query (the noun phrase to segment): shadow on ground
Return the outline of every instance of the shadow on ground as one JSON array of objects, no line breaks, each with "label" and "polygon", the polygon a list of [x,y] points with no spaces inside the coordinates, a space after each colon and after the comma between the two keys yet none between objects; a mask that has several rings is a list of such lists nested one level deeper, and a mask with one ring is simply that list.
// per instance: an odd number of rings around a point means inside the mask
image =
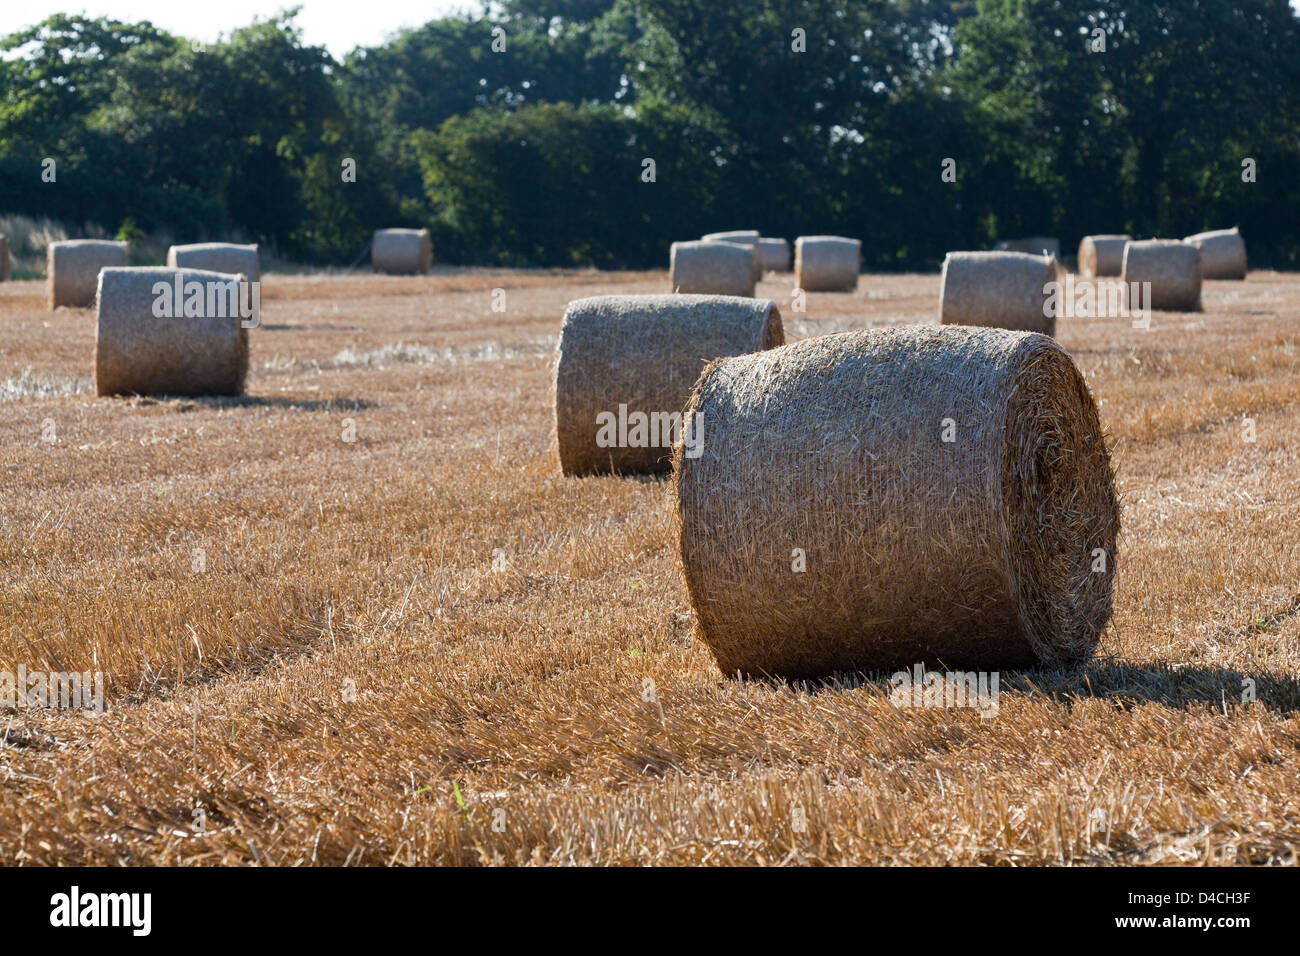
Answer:
[{"label": "shadow on ground", "polygon": [[[1079,699],[1110,699],[1123,709],[1145,703],[1156,703],[1175,708],[1195,706],[1231,707],[1252,699],[1265,709],[1285,717],[1300,713],[1300,677],[1265,670],[1250,672],[1230,667],[1197,665],[1178,662],[1101,658],[1084,665],[1065,668],[999,671],[999,694],[1019,693],[1048,698],[1068,705]],[[840,674],[817,681],[788,682],[754,678],[772,683],[781,683],[812,693],[871,686],[888,698],[893,671],[862,674]],[[937,666],[926,670],[940,673],[962,669]]]},{"label": "shadow on ground", "polygon": [[366,399],[342,397],[315,399],[296,399],[277,396],[173,396],[161,395],[157,396],[134,396],[128,401],[135,406],[170,405],[172,410],[183,413],[201,408],[273,408],[309,411],[361,411],[379,407],[379,403]]}]

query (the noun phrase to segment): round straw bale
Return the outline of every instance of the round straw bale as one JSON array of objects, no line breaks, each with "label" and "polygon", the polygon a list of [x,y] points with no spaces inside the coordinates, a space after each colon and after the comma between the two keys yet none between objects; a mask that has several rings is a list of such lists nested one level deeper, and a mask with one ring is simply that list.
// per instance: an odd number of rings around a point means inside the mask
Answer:
[{"label": "round straw bale", "polygon": [[1238,280],[1247,278],[1247,260],[1246,247],[1237,227],[1227,229],[1200,233],[1187,237],[1184,241],[1197,247],[1201,254],[1201,274],[1203,279],[1223,279]]},{"label": "round straw bale", "polygon": [[10,276],[10,259],[8,241],[5,235],[0,234],[0,281],[7,281]]},{"label": "round straw bale", "polygon": [[759,253],[759,240],[757,236],[736,236],[729,234],[714,234],[710,237],[706,237],[700,241],[729,243],[749,249],[751,257],[751,272],[756,283],[761,279],[763,272],[762,262]]},{"label": "round straw bale", "polygon": [[1127,235],[1110,234],[1086,236],[1081,240],[1078,250],[1078,273],[1085,278],[1105,276],[1119,276],[1122,272],[1124,245],[1132,238]]},{"label": "round straw bale", "polygon": [[47,282],[49,301],[51,309],[61,306],[84,307],[94,305],[100,269],[114,267],[126,267],[130,243],[104,240],[67,240],[50,243],[47,248]]},{"label": "round straw bale", "polygon": [[1003,251],[1027,253],[1037,255],[1050,255],[1060,259],[1060,241],[1056,238],[1039,236],[1000,241],[995,247],[995,251]]},{"label": "round straw bale", "polygon": [[431,236],[427,229],[378,229],[374,234],[371,251],[372,263],[375,272],[391,274],[425,274],[432,265],[433,255]]},{"label": "round straw bale", "polygon": [[[248,363],[248,340],[238,312],[238,291],[234,309],[230,308],[229,283],[244,281],[244,276],[189,269],[148,267],[103,269],[99,279],[95,361],[95,382],[98,396],[119,394],[236,395],[243,393]],[[204,292],[203,315],[176,315],[173,291],[178,276],[187,297],[189,283],[201,282]],[[160,318],[157,312],[169,310],[172,315]],[[168,287],[166,293],[156,288],[160,282]],[[159,308],[162,294],[170,300]]]},{"label": "round straw bale", "polygon": [[718,232],[707,234],[701,237],[701,241],[725,241],[750,240],[750,244],[757,241],[760,235],[757,230],[734,230],[732,231]]},{"label": "round straw bale", "polygon": [[796,286],[805,291],[854,291],[857,285],[860,263],[861,240],[831,236],[801,236],[796,239],[795,245],[794,266]]},{"label": "round straw bale", "polygon": [[940,323],[946,325],[981,326],[1055,334],[1055,316],[1046,314],[1047,283],[1060,281],[1064,271],[1053,257],[1014,252],[949,252],[942,266],[940,298]]},{"label": "round straw bale", "polygon": [[229,274],[244,274],[250,282],[260,281],[259,248],[257,244],[201,243],[197,244],[177,245],[169,247],[166,263],[168,267],[197,269]]},{"label": "round straw bale", "polygon": [[791,256],[789,243],[785,239],[777,238],[760,238],[758,242],[759,258],[763,271],[790,272]]},{"label": "round straw bale", "polygon": [[[675,418],[678,440],[681,436],[681,412],[702,369],[711,359],[775,347],[784,341],[780,313],[774,301],[751,298],[679,294],[592,297],[569,303],[557,347],[553,386],[556,443],[563,474],[658,472],[670,468],[672,436],[663,434]],[[634,416],[644,416],[649,425],[637,435]],[[613,417],[619,440],[607,429]]]},{"label": "round straw bale", "polygon": [[670,272],[672,286],[675,292],[751,297],[754,293],[755,276],[755,254],[752,247],[724,241],[701,240],[671,243],[670,252]]},{"label": "round straw bale", "polygon": [[996,668],[1081,660],[1092,654],[1112,610],[1112,580],[1119,515],[1110,460],[1094,402],[1077,367],[1053,339],[1039,334],[964,327],[911,326],[824,335],[766,352],[711,362],[693,391],[686,414],[703,416],[703,455],[674,454],[675,529],[697,636],[711,649],[722,672],[802,678],[930,663]]},{"label": "round straw bale", "polygon": [[1122,278],[1127,296],[1132,291],[1132,283],[1150,283],[1150,299],[1147,304],[1151,309],[1175,311],[1198,311],[1201,307],[1201,284],[1200,251],[1192,244],[1177,240],[1157,240],[1129,241],[1125,247]]}]

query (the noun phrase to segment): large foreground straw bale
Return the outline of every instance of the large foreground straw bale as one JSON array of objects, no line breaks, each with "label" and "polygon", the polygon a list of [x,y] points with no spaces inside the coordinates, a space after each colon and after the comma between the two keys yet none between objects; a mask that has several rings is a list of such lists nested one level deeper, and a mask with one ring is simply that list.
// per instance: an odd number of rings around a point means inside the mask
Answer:
[{"label": "large foreground straw bale", "polygon": [[856,289],[860,267],[861,240],[832,236],[803,236],[797,238],[795,244],[795,262],[794,266],[796,287],[806,291],[852,291]]},{"label": "large foreground straw bale", "polygon": [[47,284],[50,309],[61,306],[84,307],[94,304],[100,269],[127,266],[129,243],[103,240],[67,240],[50,243],[47,248]]},{"label": "large foreground straw bale", "polygon": [[259,248],[257,244],[201,243],[197,244],[175,245],[169,248],[166,261],[167,267],[197,269],[229,274],[244,274],[250,282],[260,281]]},{"label": "large foreground straw bale", "polygon": [[[149,267],[104,269],[100,274],[95,354],[95,379],[97,395],[123,394],[236,395],[243,393],[248,361],[247,333],[238,314],[238,291],[232,310],[229,286],[245,277],[200,270]],[[194,281],[203,284],[205,303],[202,316],[159,317],[154,310],[160,294],[156,287],[160,282],[172,288],[178,275],[184,286]]]},{"label": "large foreground straw bale", "polygon": [[[1202,281],[1199,250],[1192,244],[1176,240],[1146,240],[1126,243],[1122,277],[1127,297],[1133,289],[1133,283],[1150,283],[1150,299],[1146,304],[1150,309],[1176,311],[1198,311],[1201,307],[1201,291]],[[1129,301],[1130,309],[1137,305]]]},{"label": "large foreground straw bale", "polygon": [[681,293],[753,297],[755,281],[755,251],[751,246],[722,241],[701,240],[672,243],[670,250],[670,274],[673,291]]},{"label": "large foreground straw bale", "polygon": [[[555,434],[561,468],[564,474],[656,472],[669,470],[672,454],[672,436],[663,434],[675,418],[680,438],[681,412],[703,367],[714,358],[771,348],[784,342],[780,313],[773,301],[748,298],[694,295],[597,296],[571,302],[566,311],[556,354],[554,384]],[[613,420],[618,441],[607,427]],[[636,433],[641,415],[646,427]],[[698,436],[708,438],[706,424]]]},{"label": "large foreground straw bale", "polygon": [[1201,274],[1203,279],[1221,279],[1238,280],[1245,279],[1248,271],[1246,247],[1237,227],[1229,229],[1205,232],[1187,237],[1184,241],[1197,247],[1201,254]]},{"label": "large foreground straw bale", "polygon": [[1122,273],[1124,247],[1131,237],[1127,235],[1112,234],[1085,236],[1080,242],[1078,253],[1078,272],[1082,277],[1089,278],[1112,276],[1119,277]]},{"label": "large foreground straw bale", "polygon": [[391,274],[425,274],[431,267],[434,259],[430,231],[423,229],[381,229],[374,233],[371,250],[372,265],[375,272]]},{"label": "large foreground straw bale", "polygon": [[940,323],[947,325],[980,326],[1039,332],[1052,336],[1055,332],[1055,315],[1046,314],[1047,284],[1063,278],[1063,270],[1057,260],[1049,256],[1012,252],[949,252],[942,267],[940,297]]},{"label": "large foreground straw bale", "polygon": [[995,247],[996,251],[1018,252],[1042,256],[1049,255],[1060,259],[1060,242],[1059,238],[1035,236],[1018,239],[1005,240],[997,243]]},{"label": "large foreground straw bale", "polygon": [[8,240],[3,234],[0,234],[0,281],[7,281],[10,276],[10,258]]},{"label": "large foreground straw bale", "polygon": [[723,672],[798,678],[926,664],[992,669],[1082,660],[1092,653],[1112,610],[1112,581],[1119,514],[1111,467],[1094,400],[1069,356],[1046,335],[990,329],[915,326],[824,335],[775,350],[713,362],[704,372],[686,409],[705,421],[704,454],[694,459],[675,454],[676,533],[698,637],[709,646]]},{"label": "large foreground straw bale", "polygon": [[791,250],[787,240],[780,238],[759,238],[758,243],[759,259],[763,271],[787,272],[791,270]]}]

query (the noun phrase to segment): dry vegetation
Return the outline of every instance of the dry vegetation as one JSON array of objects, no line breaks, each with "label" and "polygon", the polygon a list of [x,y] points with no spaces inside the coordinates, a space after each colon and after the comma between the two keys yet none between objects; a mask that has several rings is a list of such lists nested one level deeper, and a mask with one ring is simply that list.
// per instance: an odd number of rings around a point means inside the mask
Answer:
[{"label": "dry vegetation", "polygon": [[[0,709],[0,860],[22,863],[1197,863],[1292,862],[1300,849],[1300,399],[1300,279],[1258,272],[1245,283],[1207,282],[1203,314],[1157,313],[1149,333],[1120,320],[1061,320],[1057,335],[1087,375],[1112,438],[1124,509],[1114,619],[1095,662],[1083,669],[1004,674],[999,714],[891,708],[883,677],[803,687],[725,679],[693,637],[670,537],[665,479],[559,478],[550,440],[549,362],[565,303],[582,295],[666,290],[664,273],[558,275],[478,272],[416,278],[268,276],[245,399],[95,399],[89,384],[93,313],[45,310],[39,282],[0,284],[0,669],[104,670],[110,682],[105,716]],[[937,319],[938,276],[863,276],[857,294],[811,294],[806,315],[789,313],[789,279],[763,281],[758,292],[780,302],[790,341],[829,330]],[[507,289],[507,313],[491,312],[493,287]],[[1240,703],[1244,678],[1256,680],[1257,702]],[[1257,441],[1244,442],[1242,416],[1254,418]],[[206,551],[206,572],[191,570],[196,547]]]}]

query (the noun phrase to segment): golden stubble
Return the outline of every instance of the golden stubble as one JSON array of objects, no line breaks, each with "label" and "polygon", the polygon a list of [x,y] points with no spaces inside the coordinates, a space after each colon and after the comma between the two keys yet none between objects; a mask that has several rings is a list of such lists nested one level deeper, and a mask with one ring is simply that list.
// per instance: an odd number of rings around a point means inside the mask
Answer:
[{"label": "golden stubble", "polygon": [[[663,479],[560,478],[551,443],[550,358],[566,303],[586,295],[667,291],[666,274],[445,272],[426,277],[267,275],[245,399],[99,399],[90,390],[93,312],[45,309],[40,282],[0,285],[0,669],[104,671],[110,711],[103,716],[0,709],[0,858],[11,863],[351,864],[1294,863],[1300,846],[1300,534],[1300,396],[1296,386],[1300,281],[1272,273],[1205,285],[1203,313],[1156,313],[1149,333],[1120,320],[1061,320],[1057,336],[1083,371],[1109,433],[1123,510],[1113,621],[1088,667],[1003,674],[998,714],[892,707],[886,674],[840,684],[792,686],[725,678],[691,634]],[[791,277],[765,278],[756,294],[778,301],[789,341],[847,328],[936,321],[938,276],[864,276],[853,294],[809,294],[807,313],[790,312]],[[505,289],[506,312],[492,312],[493,289]]]}]

